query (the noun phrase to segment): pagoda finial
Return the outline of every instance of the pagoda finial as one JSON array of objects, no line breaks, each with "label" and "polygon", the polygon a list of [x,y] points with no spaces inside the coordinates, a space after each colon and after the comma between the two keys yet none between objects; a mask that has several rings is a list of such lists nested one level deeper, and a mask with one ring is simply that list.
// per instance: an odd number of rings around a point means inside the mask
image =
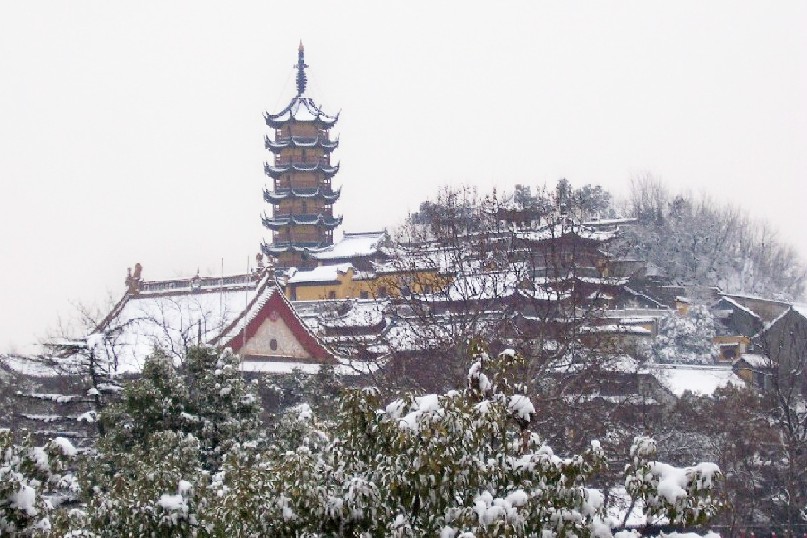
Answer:
[{"label": "pagoda finial", "polygon": [[297,95],[299,96],[303,94],[306,88],[307,78],[304,70],[308,67],[304,60],[304,47],[301,39],[298,49],[298,61],[296,65],[297,71],[296,83],[297,85]]}]

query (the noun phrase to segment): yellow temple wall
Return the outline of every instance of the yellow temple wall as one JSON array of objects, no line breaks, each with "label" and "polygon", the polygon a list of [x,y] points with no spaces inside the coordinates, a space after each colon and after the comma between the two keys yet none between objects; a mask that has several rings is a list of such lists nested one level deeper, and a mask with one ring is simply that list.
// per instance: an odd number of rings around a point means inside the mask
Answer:
[{"label": "yellow temple wall", "polygon": [[329,282],[301,282],[293,284],[287,284],[284,290],[286,297],[292,300],[306,300],[378,298],[389,297],[396,298],[401,296],[404,287],[408,287],[412,293],[421,294],[433,291],[439,291],[451,281],[448,277],[431,272],[385,274],[371,279],[355,279],[355,273],[352,268],[343,273],[338,275],[337,281]]}]

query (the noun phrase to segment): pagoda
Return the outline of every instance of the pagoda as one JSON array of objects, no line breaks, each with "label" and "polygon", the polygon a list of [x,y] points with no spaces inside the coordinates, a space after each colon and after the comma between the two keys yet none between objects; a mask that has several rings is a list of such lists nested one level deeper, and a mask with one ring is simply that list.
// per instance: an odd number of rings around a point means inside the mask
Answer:
[{"label": "pagoda", "polygon": [[276,114],[265,113],[267,127],[274,129],[274,137],[265,136],[265,147],[273,153],[273,164],[265,163],[265,173],[273,181],[273,189],[264,189],[264,200],[273,207],[272,217],[262,216],[263,225],[273,232],[272,244],[262,243],[262,249],[265,254],[276,259],[276,266],[281,268],[314,266],[317,262],[310,255],[333,245],[333,230],[342,223],[342,218],[333,216],[333,204],[339,199],[340,191],[332,189],[332,180],[340,165],[331,165],[331,152],[338,147],[338,140],[330,140],[330,130],[338,120],[338,115],[327,115],[306,93],[307,78],[305,72],[304,47],[300,42],[296,67],[296,94],[285,108]]}]

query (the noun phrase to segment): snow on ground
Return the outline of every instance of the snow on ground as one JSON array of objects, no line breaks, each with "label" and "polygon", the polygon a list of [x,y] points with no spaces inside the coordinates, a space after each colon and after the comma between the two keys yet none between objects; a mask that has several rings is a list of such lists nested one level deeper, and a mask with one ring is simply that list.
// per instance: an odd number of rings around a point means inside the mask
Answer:
[{"label": "snow on ground", "polygon": [[687,390],[704,395],[711,395],[719,387],[723,387],[729,384],[740,386],[744,385],[743,381],[733,372],[730,365],[707,365],[669,364],[655,366],[651,370],[654,375],[677,396],[681,395]]}]

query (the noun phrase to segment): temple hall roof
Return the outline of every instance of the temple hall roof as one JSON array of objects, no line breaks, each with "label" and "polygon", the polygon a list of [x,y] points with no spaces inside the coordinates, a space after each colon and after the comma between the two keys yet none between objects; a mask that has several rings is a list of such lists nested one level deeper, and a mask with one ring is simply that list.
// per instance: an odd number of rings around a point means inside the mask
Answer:
[{"label": "temple hall roof", "polygon": [[386,232],[382,231],[376,232],[367,232],[351,233],[345,232],[341,241],[311,256],[319,260],[333,260],[372,256],[380,252],[381,247],[386,237]]}]

